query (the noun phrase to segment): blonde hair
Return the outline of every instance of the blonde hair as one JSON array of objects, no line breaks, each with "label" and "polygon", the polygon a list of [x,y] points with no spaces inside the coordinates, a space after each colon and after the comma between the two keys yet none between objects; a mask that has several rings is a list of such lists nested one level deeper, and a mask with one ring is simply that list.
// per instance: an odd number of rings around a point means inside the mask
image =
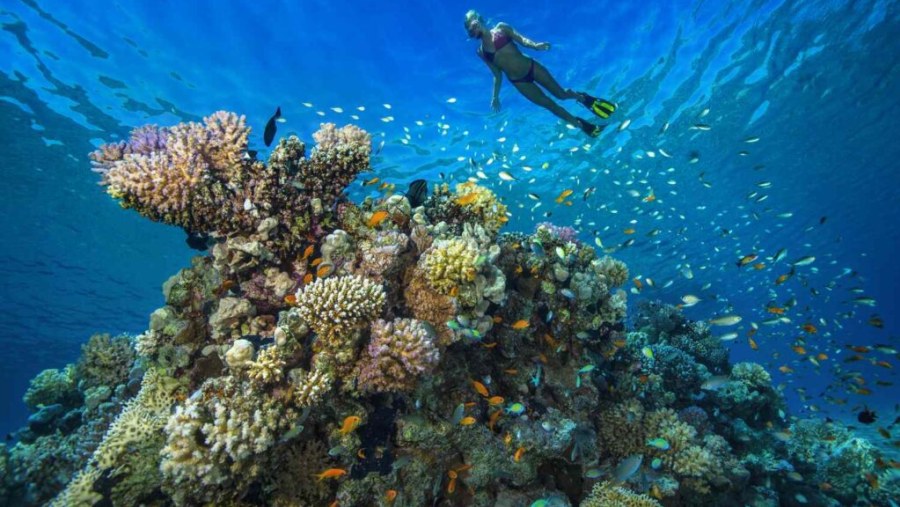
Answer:
[{"label": "blonde hair", "polygon": [[478,12],[473,9],[466,12],[465,17],[464,26],[467,31],[471,22],[475,20],[479,21],[482,24],[484,24],[484,20],[482,16]]}]

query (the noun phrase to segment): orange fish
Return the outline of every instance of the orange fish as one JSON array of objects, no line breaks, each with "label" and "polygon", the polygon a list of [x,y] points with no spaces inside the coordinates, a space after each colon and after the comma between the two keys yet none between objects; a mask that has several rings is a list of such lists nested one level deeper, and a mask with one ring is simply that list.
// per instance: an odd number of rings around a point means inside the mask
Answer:
[{"label": "orange fish", "polygon": [[284,297],[284,302],[289,305],[293,306],[297,304],[297,300],[296,295],[292,294],[289,294]]},{"label": "orange fish", "polygon": [[828,356],[824,353],[820,353],[815,357],[820,361],[827,360],[828,358]]},{"label": "orange fish", "polygon": [[357,452],[357,457],[362,460],[364,460],[366,459],[366,455],[365,450],[361,448]]},{"label": "orange fish", "polygon": [[484,384],[476,380],[472,380],[471,383],[474,390],[479,394],[484,397],[489,397],[489,392]]},{"label": "orange fish", "polygon": [[333,267],[327,263],[323,265],[319,266],[316,272],[316,276],[319,278],[324,278],[330,275],[333,271]]},{"label": "orange fish", "polygon": [[573,205],[573,201],[565,201],[563,204],[567,206],[571,206]]},{"label": "orange fish", "polygon": [[789,273],[787,274],[783,274],[778,277],[775,281],[775,285],[780,285],[784,283],[789,279],[791,278],[791,274]]},{"label": "orange fish", "polygon": [[306,260],[308,258],[313,254],[315,249],[313,245],[309,245],[304,251],[302,256],[302,260]]},{"label": "orange fish", "polygon": [[518,371],[514,368],[509,368],[511,369],[504,369],[504,373],[508,374],[509,375],[517,375]]},{"label": "orange fish", "polygon": [[521,330],[526,328],[529,327],[529,321],[524,319],[521,319],[513,323],[511,327],[515,330]]},{"label": "orange fish", "polygon": [[761,270],[765,268],[765,263],[757,263],[753,265],[753,268],[756,270]]},{"label": "orange fish", "polygon": [[396,499],[398,495],[397,491],[393,489],[390,489],[385,492],[385,500],[388,504],[393,503]]},{"label": "orange fish", "polygon": [[642,291],[643,285],[639,278],[638,279],[637,277],[633,279],[633,282],[639,292],[641,289]]},{"label": "orange fish", "polygon": [[303,280],[303,284],[306,285],[310,284],[313,280],[313,276],[311,273],[307,273],[304,277]]},{"label": "orange fish", "polygon": [[825,492],[829,491],[834,488],[833,487],[830,483],[826,482],[823,482],[818,485],[820,490],[825,491]]},{"label": "orange fish", "polygon": [[799,345],[795,345],[791,347],[794,352],[800,355],[804,355],[806,354],[806,350],[803,346]]},{"label": "orange fish", "polygon": [[539,353],[538,358],[538,359],[541,363],[546,364],[548,363],[548,359],[544,353]]},{"label": "orange fish", "polygon": [[738,267],[742,267],[755,261],[759,257],[755,253],[751,253],[743,256],[738,260],[736,264]]},{"label": "orange fish", "polygon": [[459,288],[458,286],[454,286],[450,289],[449,294],[451,297],[455,297],[458,296],[459,292]]},{"label": "orange fish", "polygon": [[751,349],[755,351],[758,350],[758,345],[756,341],[751,337],[748,337],[748,343]]},{"label": "orange fish", "polygon": [[513,458],[516,463],[520,462],[521,458],[522,458],[526,450],[524,447],[519,447],[515,452]]},{"label": "orange fish", "polygon": [[316,475],[319,481],[326,479],[333,478],[339,478],[347,474],[347,472],[345,469],[335,468],[330,468]]},{"label": "orange fish", "polygon": [[807,323],[802,326],[802,329],[806,332],[810,334],[815,334],[817,333],[817,329],[814,325],[810,323]]},{"label": "orange fish", "polygon": [[456,199],[457,204],[462,205],[467,205],[472,203],[477,199],[477,194],[473,192],[460,197]]},{"label": "orange fish", "polygon": [[656,200],[655,194],[651,192],[650,194],[643,198],[643,202],[652,202]]},{"label": "orange fish", "polygon": [[470,416],[466,416],[460,420],[460,425],[467,426],[474,424],[476,421],[475,417]]},{"label": "orange fish", "polygon": [[361,422],[361,417],[354,415],[345,418],[342,426],[340,430],[340,435],[346,435],[355,430],[359,426]]},{"label": "orange fish", "polygon": [[490,343],[482,343],[481,346],[487,349],[491,349],[495,348],[498,344],[497,342],[494,342]]},{"label": "orange fish", "polygon": [[370,228],[375,228],[386,219],[389,215],[388,211],[381,210],[372,214],[372,215],[367,222],[367,226]]},{"label": "orange fish", "polygon": [[224,280],[220,285],[214,292],[217,297],[221,297],[223,295],[229,290],[237,284],[232,280]]},{"label": "orange fish", "polygon": [[876,365],[884,368],[891,369],[893,368],[891,364],[886,361],[882,360],[879,360],[874,363],[872,363]]},{"label": "orange fish", "polygon": [[624,234],[629,235],[633,234],[636,232],[634,228],[627,228],[623,230],[623,232]]},{"label": "orange fish", "polygon": [[447,491],[447,493],[451,494],[455,492],[457,479],[454,475],[454,477],[452,477],[448,484]]},{"label": "orange fish", "polygon": [[557,341],[552,337],[552,335],[544,333],[543,337],[545,341],[549,347],[554,348],[558,345]]},{"label": "orange fish", "polygon": [[504,444],[508,447],[512,442],[513,438],[511,434],[512,433],[507,432],[504,436],[504,440],[503,438]]},{"label": "orange fish", "polygon": [[871,351],[872,350],[870,347],[866,346],[849,346],[848,348],[853,351],[855,352],[862,353],[867,353]]},{"label": "orange fish", "polygon": [[494,316],[493,315],[492,320],[494,323],[502,323],[503,320],[502,317],[498,316]]},{"label": "orange fish", "polygon": [[311,267],[315,267],[322,263],[324,259],[322,258],[316,258],[310,263]]},{"label": "orange fish", "polygon": [[788,366],[787,365],[783,365],[778,368],[782,373],[788,374],[793,373],[794,370]]},{"label": "orange fish", "polygon": [[503,412],[503,410],[502,409],[494,412],[490,415],[488,423],[488,427],[492,432],[496,423],[499,419]]},{"label": "orange fish", "polygon": [[870,389],[866,388],[859,388],[855,390],[856,394],[865,395],[871,395],[872,391]]},{"label": "orange fish", "polygon": [[767,308],[767,312],[770,313],[780,315],[784,314],[785,310],[783,308],[772,306],[768,307]]},{"label": "orange fish", "polygon": [[363,181],[363,186],[367,186],[378,183],[380,181],[378,177],[374,177],[370,179],[364,182]]},{"label": "orange fish", "polygon": [[489,404],[489,405],[494,406],[502,404],[504,402],[504,398],[501,396],[495,396],[491,397],[487,400]]}]

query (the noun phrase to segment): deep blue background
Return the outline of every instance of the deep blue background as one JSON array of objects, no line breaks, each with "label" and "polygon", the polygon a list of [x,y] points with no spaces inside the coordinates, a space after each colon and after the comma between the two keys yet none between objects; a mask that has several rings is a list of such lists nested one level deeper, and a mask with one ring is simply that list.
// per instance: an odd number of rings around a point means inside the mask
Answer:
[{"label": "deep blue background", "polygon": [[[512,229],[530,230],[550,210],[559,225],[579,224],[583,240],[591,241],[595,231],[607,247],[635,237],[635,245],[616,254],[638,275],[657,282],[630,299],[658,298],[675,304],[687,292],[704,298],[688,315],[699,320],[730,311],[742,315],[741,338],[731,343],[735,358],[794,367],[794,375],[775,374],[797,412],[818,408],[842,417],[863,401],[888,411],[897,387],[873,387],[875,378],[894,381],[897,373],[865,361],[844,365],[845,344],[897,343],[898,269],[900,82],[900,15],[896,1],[564,2],[341,2],[131,1],[108,6],[86,1],[9,0],[0,5],[0,147],[3,182],[0,203],[0,346],[0,431],[20,426],[27,414],[20,398],[33,374],[76,359],[79,347],[93,332],[142,332],[151,311],[162,304],[161,283],[190,261],[182,232],[124,211],[97,186],[86,155],[100,142],[124,137],[131,127],[146,123],[170,124],[226,108],[247,115],[257,146],[265,121],[279,105],[288,121],[278,129],[308,139],[321,121],[359,124],[387,143],[374,174],[402,186],[414,177],[462,179],[475,175],[467,161],[474,158],[513,210]],[[472,6],[494,21],[506,21],[530,38],[553,43],[552,51],[536,54],[562,84],[612,98],[622,107],[599,140],[590,140],[524,100],[506,82],[501,114],[489,113],[491,78],[462,29],[463,13]],[[817,260],[779,288],[773,282],[788,266],[738,270],[733,263],[749,251],[768,256],[784,246],[790,260],[813,254]],[[766,303],[782,303],[793,295],[799,299],[788,324],[760,327],[757,353],[746,345],[748,323],[764,321]],[[819,397],[821,390],[849,371],[859,371],[876,393],[866,399],[835,385],[829,393],[849,403],[834,406]],[[819,327],[805,347],[830,356],[817,368],[789,349],[808,321]],[[855,287],[879,301],[875,308],[851,305]],[[552,199],[564,188],[575,189],[574,207],[557,206]],[[504,184],[496,177],[504,162],[519,181]],[[534,211],[524,192],[540,193],[544,203]],[[884,330],[864,323],[875,312],[885,320]],[[579,196],[588,186],[598,189],[586,202]],[[711,125],[710,131],[691,129],[697,122]],[[799,398],[794,388],[806,387],[808,399]],[[874,353],[869,356],[894,362],[893,356]],[[652,188],[656,202],[642,202]],[[859,274],[839,277],[845,267]]]}]

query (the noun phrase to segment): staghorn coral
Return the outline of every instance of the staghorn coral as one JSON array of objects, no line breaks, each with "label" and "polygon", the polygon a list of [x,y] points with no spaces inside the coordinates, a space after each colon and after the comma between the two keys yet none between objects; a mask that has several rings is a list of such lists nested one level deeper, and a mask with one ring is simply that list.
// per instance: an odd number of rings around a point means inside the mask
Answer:
[{"label": "staghorn coral", "polygon": [[646,495],[641,495],[608,481],[605,481],[594,485],[590,495],[581,502],[580,507],[661,507],[661,504],[654,499]]},{"label": "staghorn coral", "polygon": [[264,349],[259,352],[255,360],[247,364],[247,376],[252,380],[258,383],[263,384],[277,383],[283,378],[285,362],[280,356],[277,348],[273,346]]},{"label": "staghorn coral", "polygon": [[371,326],[372,338],[357,366],[358,370],[357,382],[359,390],[365,392],[384,392],[413,390],[419,377],[432,371],[439,361],[439,351],[435,343],[434,336],[428,325],[414,319],[398,319],[391,322],[380,320],[373,322]]}]

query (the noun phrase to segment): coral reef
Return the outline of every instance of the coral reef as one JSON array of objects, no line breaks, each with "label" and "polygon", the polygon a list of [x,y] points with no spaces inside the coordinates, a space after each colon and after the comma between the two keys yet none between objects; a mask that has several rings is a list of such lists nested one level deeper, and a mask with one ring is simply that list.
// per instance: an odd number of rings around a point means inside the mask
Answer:
[{"label": "coral reef", "polygon": [[[355,127],[321,126],[309,156],[297,136],[280,139],[264,164],[247,150],[248,127],[237,114],[218,112],[199,123],[135,129],[129,141],[101,146],[91,157],[109,193],[126,208],[214,241],[212,248],[163,284],[165,305],[150,314],[147,330],[136,337],[91,336],[76,364],[37,375],[24,398],[33,414],[11,447],[0,446],[0,503],[14,505],[317,505],[581,505],[592,506],[771,505],[800,493],[816,504],[867,502],[885,505],[898,489],[877,450],[841,427],[788,418],[781,395],[762,365],[729,363],[728,352],[703,322],[691,322],[675,306],[644,301],[625,327],[627,266],[579,241],[575,229],[543,223],[532,234],[500,232],[512,215],[492,190],[471,182],[437,185],[425,204],[413,209],[405,195],[388,195],[351,203],[343,193],[358,174],[368,168],[371,144],[368,134]],[[829,485],[815,489],[795,479],[800,475]]]}]

